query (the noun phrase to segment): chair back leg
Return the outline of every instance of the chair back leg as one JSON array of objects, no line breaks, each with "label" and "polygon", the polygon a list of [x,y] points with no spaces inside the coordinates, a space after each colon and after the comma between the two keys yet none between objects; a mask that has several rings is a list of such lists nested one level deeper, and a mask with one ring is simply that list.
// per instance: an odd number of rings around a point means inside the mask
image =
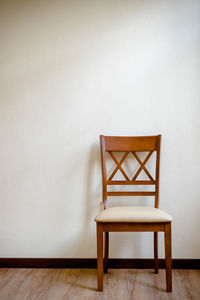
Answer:
[{"label": "chair back leg", "polygon": [[104,261],[104,273],[107,273],[108,271],[108,264],[109,248],[109,232],[105,232],[105,246],[104,250],[105,248]]},{"label": "chair back leg", "polygon": [[158,232],[154,232],[154,260],[155,272],[157,275],[159,270],[158,255]]}]

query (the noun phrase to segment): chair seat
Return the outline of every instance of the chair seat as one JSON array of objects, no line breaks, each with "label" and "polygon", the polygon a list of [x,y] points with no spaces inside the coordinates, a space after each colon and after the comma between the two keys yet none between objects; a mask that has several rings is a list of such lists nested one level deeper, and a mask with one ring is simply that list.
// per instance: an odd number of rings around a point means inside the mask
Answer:
[{"label": "chair seat", "polygon": [[172,221],[172,217],[161,209],[150,207],[145,206],[141,207],[137,206],[127,206],[123,207],[114,207],[106,209],[100,212],[95,219],[96,222],[170,222]]}]

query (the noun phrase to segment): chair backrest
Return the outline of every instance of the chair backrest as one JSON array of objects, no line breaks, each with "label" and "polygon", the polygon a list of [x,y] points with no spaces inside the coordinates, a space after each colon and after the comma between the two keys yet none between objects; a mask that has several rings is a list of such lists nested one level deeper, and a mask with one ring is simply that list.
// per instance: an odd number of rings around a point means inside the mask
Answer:
[{"label": "chair backrest", "polygon": [[[134,137],[110,136],[106,136],[100,135],[101,153],[102,170],[103,188],[103,195],[104,207],[107,208],[107,196],[155,196],[155,207],[158,208],[159,204],[159,175],[160,153],[160,149],[161,135],[153,136],[138,136]],[[107,186],[111,185],[155,185],[155,191],[108,191]],[[122,165],[129,153],[131,153],[139,164],[140,166],[135,174],[133,178],[130,179],[124,170]],[[114,162],[115,162],[116,166],[114,170],[111,175],[107,179],[106,168],[106,153],[107,151]],[[154,179],[145,166],[154,151],[156,152],[155,167],[155,177]],[[147,174],[148,180],[136,180],[138,176],[142,170]],[[119,169],[125,180],[112,180]],[[148,152],[146,157],[143,162],[142,162],[137,153],[138,152]],[[119,162],[113,152],[125,152]]]}]

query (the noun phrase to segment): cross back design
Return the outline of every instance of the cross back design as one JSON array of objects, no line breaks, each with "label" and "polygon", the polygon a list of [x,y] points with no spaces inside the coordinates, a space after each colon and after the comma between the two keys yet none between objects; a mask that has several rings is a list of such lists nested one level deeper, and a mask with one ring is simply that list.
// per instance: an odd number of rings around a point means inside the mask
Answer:
[{"label": "cross back design", "polygon": [[[154,181],[153,177],[151,175],[148,171],[145,166],[147,162],[151,156],[154,151],[150,151],[147,155],[143,162],[142,162],[138,156],[135,151],[126,151],[125,153],[120,160],[120,161],[117,160],[112,151],[108,151],[108,152],[113,160],[115,162],[116,166],[114,170],[108,179],[108,181],[112,181],[113,178],[117,172],[119,170],[122,174],[128,183],[129,182],[137,182],[136,180],[142,170],[144,171],[150,180],[150,181]],[[126,158],[129,154],[130,153],[132,153],[135,158],[138,162],[140,166],[135,174],[131,180],[129,178],[123,168],[122,169],[122,164]]]}]

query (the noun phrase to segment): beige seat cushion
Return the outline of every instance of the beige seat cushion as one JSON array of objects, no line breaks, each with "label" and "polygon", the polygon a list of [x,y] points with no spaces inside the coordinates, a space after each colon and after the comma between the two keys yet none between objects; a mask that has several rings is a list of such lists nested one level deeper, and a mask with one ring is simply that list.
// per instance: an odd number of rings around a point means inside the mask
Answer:
[{"label": "beige seat cushion", "polygon": [[129,207],[125,206],[126,207],[114,207],[106,209],[99,213],[97,217],[95,219],[96,222],[168,222],[172,221],[172,217],[168,214],[162,210],[157,208],[142,206],[144,207],[133,206]]}]

